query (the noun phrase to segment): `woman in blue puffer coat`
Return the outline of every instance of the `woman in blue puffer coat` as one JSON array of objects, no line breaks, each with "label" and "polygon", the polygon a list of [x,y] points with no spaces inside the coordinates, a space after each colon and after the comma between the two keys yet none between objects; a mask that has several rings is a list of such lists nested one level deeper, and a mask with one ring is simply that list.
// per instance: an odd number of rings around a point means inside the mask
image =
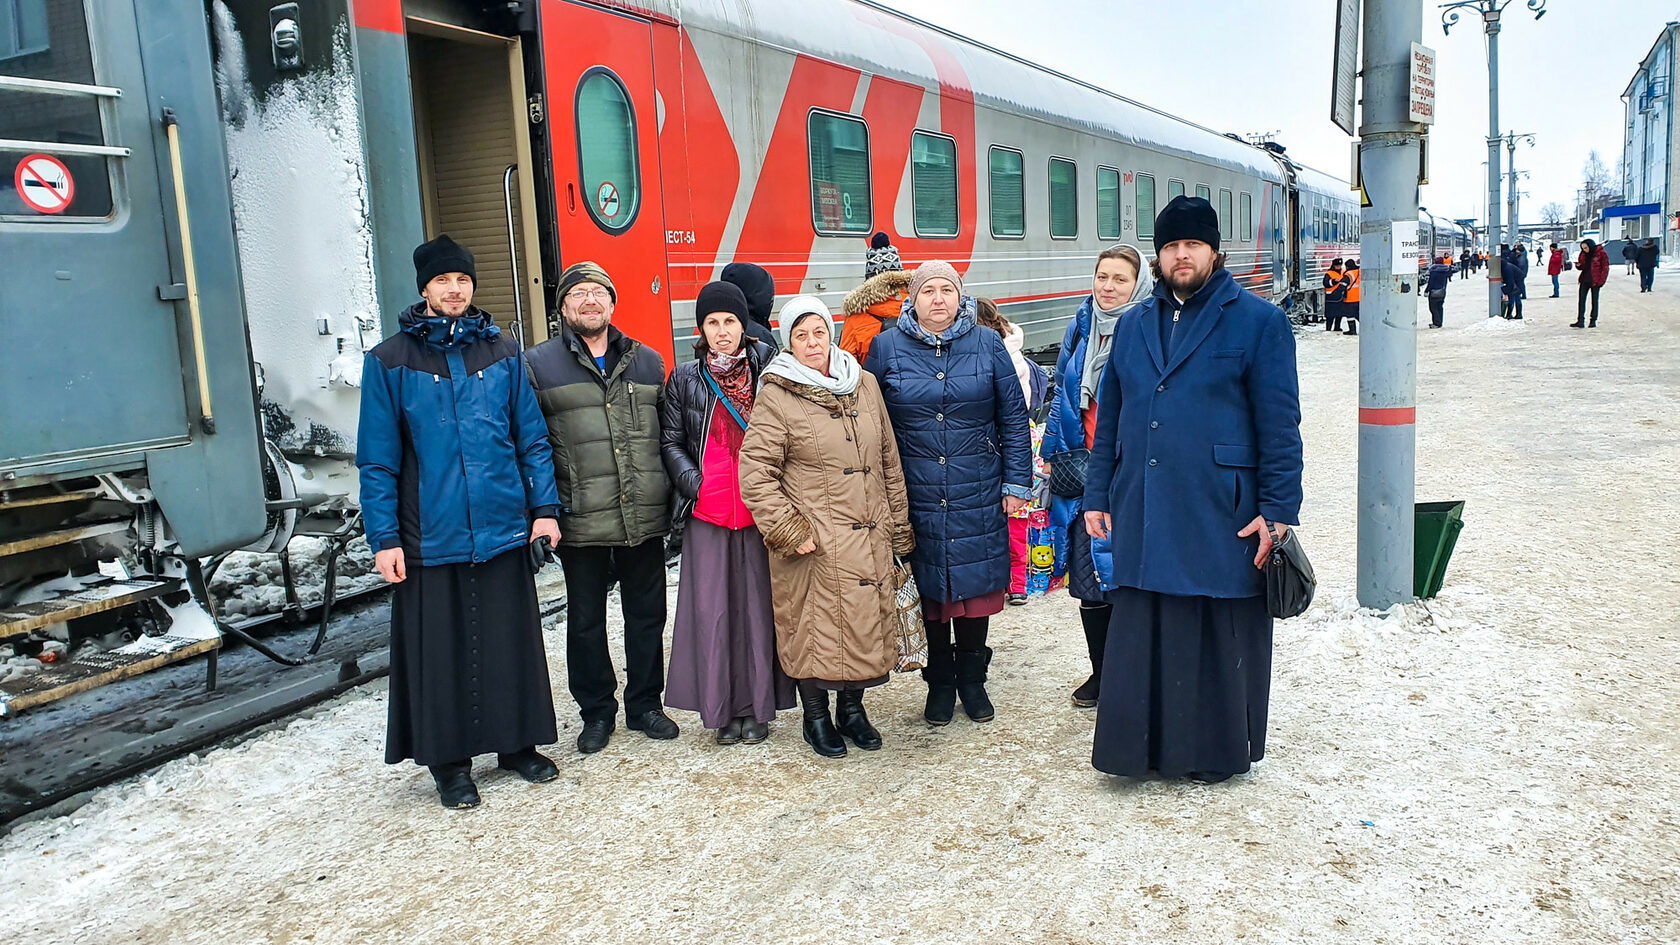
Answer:
[{"label": "woman in blue puffer coat", "polygon": [[986,645],[988,618],[1003,609],[1010,577],[1007,516],[1027,504],[1032,474],[1030,428],[1018,378],[1001,338],[994,332],[976,330],[974,298],[962,295],[960,275],[948,263],[934,259],[916,268],[895,330],[883,331],[873,342],[865,367],[878,379],[899,447],[917,546],[910,560],[920,593],[929,643],[928,665],[923,672],[929,691],[923,717],[934,726],[950,723],[959,696],[966,714],[976,722],[988,721],[996,714],[984,687],[992,652]]},{"label": "woman in blue puffer coat", "polygon": [[[1138,250],[1128,245],[1115,245],[1097,256],[1092,295],[1085,299],[1063,337],[1055,374],[1057,390],[1040,449],[1049,476],[1058,462],[1083,469],[1093,442],[1097,409],[1097,387],[1109,354],[1109,343],[1121,314],[1150,298],[1154,284]],[[1093,539],[1082,524],[1082,481],[1076,494],[1051,496],[1051,522],[1066,534],[1068,590],[1080,602],[1080,614],[1093,673],[1072,692],[1072,704],[1082,708],[1096,707],[1099,698],[1103,654],[1112,610],[1105,593],[1114,589],[1110,538]],[[1052,488],[1062,480],[1051,475]]]}]

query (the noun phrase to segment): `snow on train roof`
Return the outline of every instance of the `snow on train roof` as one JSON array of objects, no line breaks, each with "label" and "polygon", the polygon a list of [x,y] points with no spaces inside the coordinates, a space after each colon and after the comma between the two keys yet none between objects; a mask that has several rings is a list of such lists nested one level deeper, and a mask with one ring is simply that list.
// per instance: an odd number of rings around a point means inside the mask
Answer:
[{"label": "snow on train roof", "polygon": [[1145,147],[1190,156],[1237,171],[1279,180],[1279,167],[1269,152],[1068,76],[866,0],[803,0],[797,4],[778,0],[639,0],[633,3],[608,1],[613,5],[670,19],[690,30],[702,30],[729,36],[748,36],[761,43],[857,67],[868,72],[935,87],[939,79],[934,59],[942,46],[961,67],[979,105],[1002,109]]}]

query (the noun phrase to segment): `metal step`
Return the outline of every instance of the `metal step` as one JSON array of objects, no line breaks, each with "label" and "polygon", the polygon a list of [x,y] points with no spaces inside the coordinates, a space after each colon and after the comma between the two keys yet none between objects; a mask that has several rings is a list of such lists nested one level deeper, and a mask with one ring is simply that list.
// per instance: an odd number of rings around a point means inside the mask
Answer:
[{"label": "metal step", "polygon": [[129,522],[102,522],[63,529],[39,534],[0,543],[0,557],[24,553],[123,532],[129,528]]},{"label": "metal step", "polygon": [[91,489],[58,493],[47,493],[18,496],[14,498],[0,498],[0,511],[8,511],[23,508],[75,502],[91,501],[101,497],[100,491]]},{"label": "metal step", "polygon": [[[144,637],[116,650],[84,654],[67,663],[53,665],[40,671],[0,682],[0,717],[8,716],[85,691],[218,649],[221,642],[219,635],[206,636],[190,632],[179,635],[172,633],[156,637]],[[208,618],[202,624],[209,626]]]},{"label": "metal step", "polygon": [[130,579],[126,580],[109,579],[103,582],[46,600],[0,609],[0,641],[19,636],[52,624],[124,607],[181,590],[183,586],[179,580]]}]

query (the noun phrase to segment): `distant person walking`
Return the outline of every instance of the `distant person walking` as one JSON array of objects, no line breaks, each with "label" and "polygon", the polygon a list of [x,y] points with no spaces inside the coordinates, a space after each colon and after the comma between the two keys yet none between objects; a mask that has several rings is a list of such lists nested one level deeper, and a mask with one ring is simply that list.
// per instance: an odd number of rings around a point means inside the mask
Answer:
[{"label": "distant person walking", "polygon": [[[1578,319],[1571,326],[1577,328],[1595,328],[1599,312],[1599,300],[1600,290],[1607,280],[1610,264],[1608,253],[1591,239],[1585,239],[1581,241],[1582,250],[1576,264],[1579,274]],[[1589,294],[1591,303],[1590,322],[1583,323],[1587,316]]]},{"label": "distant person walking", "polygon": [[1547,265],[1547,271],[1552,280],[1553,292],[1551,298],[1560,298],[1560,276],[1564,266],[1564,253],[1555,241],[1550,246],[1550,258]]},{"label": "distant person walking", "polygon": [[1444,304],[1448,284],[1451,280],[1453,272],[1449,256],[1443,256],[1430,266],[1428,277],[1427,289],[1432,328],[1442,328],[1444,320]]},{"label": "distant person walking", "polygon": [[1640,277],[1640,292],[1650,292],[1652,288],[1654,273],[1659,257],[1659,250],[1653,238],[1647,238],[1637,251],[1636,264]]}]

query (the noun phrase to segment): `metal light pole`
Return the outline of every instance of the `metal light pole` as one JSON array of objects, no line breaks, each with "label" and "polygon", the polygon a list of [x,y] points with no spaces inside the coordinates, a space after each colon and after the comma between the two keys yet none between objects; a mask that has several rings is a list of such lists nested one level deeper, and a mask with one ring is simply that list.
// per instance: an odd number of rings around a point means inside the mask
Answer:
[{"label": "metal light pole", "polygon": [[[1443,34],[1447,35],[1460,18],[1460,10],[1469,9],[1477,11],[1483,20],[1486,34],[1489,77],[1489,106],[1487,214],[1488,219],[1487,240],[1489,247],[1489,317],[1499,314],[1501,306],[1501,270],[1496,248],[1499,242],[1509,242],[1501,231],[1499,200],[1499,148],[1501,137],[1498,120],[1498,36],[1502,12],[1514,0],[1458,0],[1441,5]],[[1536,20],[1543,16],[1546,0],[1526,0],[1527,9],[1535,12]]]},{"label": "metal light pole", "polygon": [[[1510,222],[1511,239],[1509,241],[1513,246],[1519,240],[1520,234],[1517,213],[1517,181],[1519,174],[1514,165],[1514,158],[1517,141],[1526,140],[1530,147],[1535,146],[1535,135],[1531,133],[1508,133],[1506,137],[1508,172],[1509,178],[1507,190],[1508,215]],[[1527,177],[1527,172],[1522,172],[1520,176]]]},{"label": "metal light pole", "polygon": [[1414,542],[1417,266],[1397,242],[1408,238],[1416,252],[1421,141],[1426,126],[1411,119],[1413,49],[1421,38],[1423,0],[1365,0],[1363,16],[1363,92],[1359,152],[1361,175],[1371,205],[1362,213],[1360,254],[1364,283],[1360,305],[1357,566],[1357,596],[1361,606],[1380,610],[1413,599]]}]

